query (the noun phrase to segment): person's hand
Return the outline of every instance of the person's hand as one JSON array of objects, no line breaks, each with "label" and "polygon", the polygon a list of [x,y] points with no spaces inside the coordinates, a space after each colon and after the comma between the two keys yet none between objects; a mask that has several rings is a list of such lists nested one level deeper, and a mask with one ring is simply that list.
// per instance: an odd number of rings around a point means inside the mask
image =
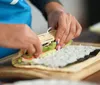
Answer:
[{"label": "person's hand", "polygon": [[39,55],[42,51],[42,49],[40,41],[38,37],[30,28],[28,28],[30,27],[24,24],[0,24],[0,46],[8,48],[20,49],[27,50],[29,54],[34,54],[35,56],[39,56]]},{"label": "person's hand", "polygon": [[[60,42],[59,43],[58,46],[61,47],[65,45],[69,41],[79,36],[81,32],[82,28],[81,26],[74,16],[72,16],[72,15],[65,12],[63,7],[60,5],[56,3],[50,3],[52,4],[48,4],[47,8],[48,20],[49,27],[51,27],[55,29],[57,29],[56,36],[56,41]],[[51,6],[51,11],[50,9]]]}]

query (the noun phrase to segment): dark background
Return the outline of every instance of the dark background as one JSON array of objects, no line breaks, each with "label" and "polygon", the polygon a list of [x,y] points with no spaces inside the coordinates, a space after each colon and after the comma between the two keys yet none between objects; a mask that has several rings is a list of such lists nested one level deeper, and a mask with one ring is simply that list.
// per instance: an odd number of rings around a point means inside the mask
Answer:
[{"label": "dark background", "polygon": [[93,25],[99,22],[100,22],[100,0],[85,0],[85,5],[86,3],[85,7],[86,5],[85,10],[86,8],[86,14],[87,18],[85,24],[86,22],[86,26],[84,26],[84,24],[82,25],[86,28],[85,29],[83,28],[83,30],[81,34],[78,38],[75,39],[75,41],[84,42],[88,42],[92,43],[90,42],[96,43],[100,43],[100,34],[97,34],[89,31],[88,27]]},{"label": "dark background", "polygon": [[100,22],[100,0],[86,0],[86,6],[87,10],[86,14],[87,12],[87,16],[88,20],[87,23],[89,26],[94,24],[98,22]]}]

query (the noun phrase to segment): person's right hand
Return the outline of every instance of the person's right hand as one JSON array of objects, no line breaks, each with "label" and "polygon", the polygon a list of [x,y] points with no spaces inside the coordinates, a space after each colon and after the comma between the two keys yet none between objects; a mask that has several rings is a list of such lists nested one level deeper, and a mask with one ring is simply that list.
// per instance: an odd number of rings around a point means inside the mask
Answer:
[{"label": "person's right hand", "polygon": [[27,50],[29,54],[34,54],[36,57],[39,56],[42,51],[42,47],[40,41],[38,37],[30,28],[30,27],[24,24],[0,24],[0,46],[8,48],[20,49]]}]

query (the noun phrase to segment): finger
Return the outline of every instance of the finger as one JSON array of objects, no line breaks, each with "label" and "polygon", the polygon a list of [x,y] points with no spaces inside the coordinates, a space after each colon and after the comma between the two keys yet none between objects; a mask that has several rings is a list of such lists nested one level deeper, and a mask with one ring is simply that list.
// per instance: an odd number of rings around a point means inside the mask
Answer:
[{"label": "finger", "polygon": [[74,20],[72,18],[72,22],[70,27],[70,31],[68,36],[65,41],[65,45],[66,44],[71,40],[73,39],[76,32],[76,24]]},{"label": "finger", "polygon": [[66,23],[66,16],[67,15],[63,14],[59,17],[58,23],[58,27],[56,33],[56,42],[59,38],[61,41],[61,37],[62,38],[67,26]]},{"label": "finger", "polygon": [[35,47],[31,44],[30,44],[27,50],[29,55],[34,55],[36,51]]},{"label": "finger", "polygon": [[[42,53],[42,46],[40,40],[36,34],[35,33],[31,33],[34,35],[30,38],[30,43],[32,43],[36,50],[35,54],[33,55],[38,56]],[[36,37],[33,37],[34,36]]]},{"label": "finger", "polygon": [[66,45],[70,40],[74,39],[73,38],[73,34],[71,32],[66,39],[65,42]]},{"label": "finger", "polygon": [[39,56],[42,52],[42,46],[39,39],[35,41],[37,42],[34,43],[34,48],[35,46],[36,51],[34,55],[37,56]]},{"label": "finger", "polygon": [[81,33],[82,29],[81,25],[79,24],[77,20],[76,19],[77,24],[76,22],[76,33],[74,37],[78,37]]},{"label": "finger", "polygon": [[63,45],[64,47],[64,43],[66,39],[68,36],[70,29],[71,22],[71,18],[70,14],[65,15],[67,16],[66,23],[66,28],[62,38],[60,43],[62,47]]},{"label": "finger", "polygon": [[61,40],[59,44],[61,47],[62,47],[66,39],[67,35],[67,33],[65,32],[62,38],[61,39]]},{"label": "finger", "polygon": [[11,42],[6,41],[8,42],[3,42],[4,47],[3,45],[3,47],[16,49],[27,49],[28,47],[28,43],[23,43],[17,40],[16,39],[14,45],[12,40]]},{"label": "finger", "polygon": [[71,19],[72,23],[71,21],[70,30],[71,28],[70,32],[73,36],[73,40],[76,33],[76,22],[74,17],[72,15]]}]

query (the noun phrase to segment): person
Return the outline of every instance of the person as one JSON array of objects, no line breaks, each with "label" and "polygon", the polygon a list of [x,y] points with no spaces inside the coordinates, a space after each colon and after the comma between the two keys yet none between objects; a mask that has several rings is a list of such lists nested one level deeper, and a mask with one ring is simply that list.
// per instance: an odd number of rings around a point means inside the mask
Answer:
[{"label": "person", "polygon": [[[26,50],[27,50],[29,54],[32,54],[37,57],[42,53],[42,46],[38,37],[35,32],[34,33],[31,29],[31,18],[32,20],[31,10],[30,6],[27,4],[25,0],[0,0],[0,35],[0,58],[2,58],[6,56],[10,55],[19,51],[19,49]],[[56,33],[56,38],[55,38],[57,42],[59,42],[60,43],[56,46],[59,48],[60,48],[65,45],[68,41],[77,37],[80,35],[82,28],[78,21],[75,18],[75,17],[70,14],[65,12],[65,10],[63,6],[60,2],[59,0],[30,0],[30,2],[38,8],[45,17],[45,18],[48,22],[48,26],[52,28],[57,30]]]}]

